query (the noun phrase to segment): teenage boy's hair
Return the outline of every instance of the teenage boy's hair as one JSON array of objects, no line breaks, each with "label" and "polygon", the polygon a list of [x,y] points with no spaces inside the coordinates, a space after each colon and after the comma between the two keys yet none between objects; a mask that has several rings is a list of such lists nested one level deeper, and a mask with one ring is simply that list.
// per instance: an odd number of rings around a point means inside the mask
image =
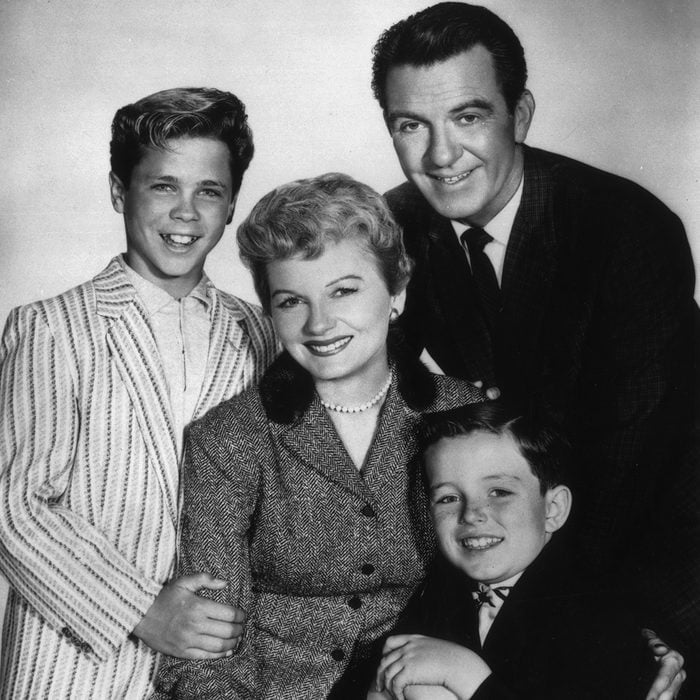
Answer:
[{"label": "teenage boy's hair", "polygon": [[510,436],[540,483],[540,489],[543,494],[550,488],[568,482],[567,474],[571,457],[569,442],[555,426],[553,422],[537,410],[526,410],[502,400],[468,404],[455,409],[426,414],[419,437],[422,453],[443,438],[471,435],[480,432]]},{"label": "teenage boy's hair", "polygon": [[210,88],[176,88],[157,92],[121,108],[116,112],[112,125],[112,139],[110,145],[111,169],[128,190],[130,183],[132,171],[142,158],[146,148],[167,149],[167,140],[184,137],[205,137],[219,140],[228,146],[233,195],[237,194],[240,188],[243,175],[251,160],[254,152],[252,133],[247,123],[247,117],[244,104],[232,93]]}]

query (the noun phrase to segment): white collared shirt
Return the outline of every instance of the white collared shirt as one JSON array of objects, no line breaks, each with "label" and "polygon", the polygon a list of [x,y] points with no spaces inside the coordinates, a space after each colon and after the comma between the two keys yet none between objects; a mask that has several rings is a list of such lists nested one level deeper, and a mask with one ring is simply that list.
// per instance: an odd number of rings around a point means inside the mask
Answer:
[{"label": "white collared shirt", "polygon": [[[484,247],[484,251],[491,262],[495,271],[499,286],[502,286],[503,266],[507,247],[513,225],[522,197],[524,177],[520,183],[515,193],[506,205],[484,228],[493,239]],[[455,220],[450,221],[469,262],[469,253],[461,243],[461,233],[472,227]]]},{"label": "white collared shirt", "polygon": [[134,287],[146,309],[159,351],[168,387],[178,452],[179,457],[182,453],[184,429],[192,420],[201,391],[207,363],[211,325],[209,288],[211,284],[206,274],[188,295],[178,300],[140,275],[127,265],[122,256],[120,261],[130,282]]}]

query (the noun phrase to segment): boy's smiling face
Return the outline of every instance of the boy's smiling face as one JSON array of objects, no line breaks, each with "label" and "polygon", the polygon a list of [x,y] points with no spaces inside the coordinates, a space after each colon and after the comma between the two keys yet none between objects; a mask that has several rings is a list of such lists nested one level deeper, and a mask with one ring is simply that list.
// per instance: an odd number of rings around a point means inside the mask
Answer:
[{"label": "boy's smiling face", "polygon": [[450,562],[474,580],[490,584],[501,582],[523,571],[538,555],[555,530],[564,524],[570,508],[570,492],[565,486],[556,486],[542,494],[539,481],[509,434],[496,435],[488,432],[476,432],[471,434],[441,439],[427,449],[424,457],[430,492],[431,515],[441,551]]}]

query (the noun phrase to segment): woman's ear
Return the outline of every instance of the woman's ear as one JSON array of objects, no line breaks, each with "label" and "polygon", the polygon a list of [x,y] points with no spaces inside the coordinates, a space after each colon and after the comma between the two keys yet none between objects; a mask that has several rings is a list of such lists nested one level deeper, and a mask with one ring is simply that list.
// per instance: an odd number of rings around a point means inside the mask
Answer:
[{"label": "woman's ear", "polygon": [[560,529],[565,523],[571,511],[572,499],[572,495],[570,489],[563,485],[558,485],[547,490],[545,496],[545,532],[552,533]]},{"label": "woman's ear", "polygon": [[390,319],[395,320],[400,316],[403,311],[405,306],[406,296],[406,288],[404,287],[399,293],[391,297],[391,312]]}]

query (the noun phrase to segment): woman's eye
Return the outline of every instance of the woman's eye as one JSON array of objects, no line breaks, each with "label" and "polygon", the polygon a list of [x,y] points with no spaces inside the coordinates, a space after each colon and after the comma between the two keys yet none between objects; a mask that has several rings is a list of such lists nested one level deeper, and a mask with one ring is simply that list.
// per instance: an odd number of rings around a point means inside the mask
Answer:
[{"label": "woman's eye", "polygon": [[292,308],[296,306],[302,302],[298,297],[294,297],[290,296],[283,299],[276,304],[276,307],[284,309],[288,308]]},{"label": "woman's eye", "polygon": [[354,287],[342,287],[335,289],[332,293],[332,297],[341,297],[349,295],[355,293],[358,289]]},{"label": "woman's eye", "polygon": [[219,198],[222,196],[220,191],[219,190],[209,189],[204,189],[206,190],[202,190],[202,194],[207,197],[215,198]]}]

